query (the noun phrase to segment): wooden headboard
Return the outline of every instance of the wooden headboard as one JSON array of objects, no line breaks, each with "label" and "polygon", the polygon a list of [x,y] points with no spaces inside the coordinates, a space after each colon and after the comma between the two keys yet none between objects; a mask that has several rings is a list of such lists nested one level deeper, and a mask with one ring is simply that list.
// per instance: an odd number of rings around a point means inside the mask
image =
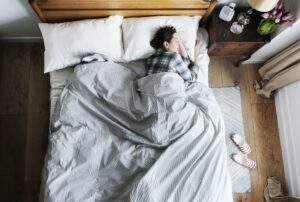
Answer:
[{"label": "wooden headboard", "polygon": [[30,0],[30,3],[42,22],[58,22],[75,20],[93,18],[104,17],[112,15],[121,15],[125,17],[152,16],[159,15],[201,15],[203,16],[201,24],[204,24],[216,4],[217,0]]}]

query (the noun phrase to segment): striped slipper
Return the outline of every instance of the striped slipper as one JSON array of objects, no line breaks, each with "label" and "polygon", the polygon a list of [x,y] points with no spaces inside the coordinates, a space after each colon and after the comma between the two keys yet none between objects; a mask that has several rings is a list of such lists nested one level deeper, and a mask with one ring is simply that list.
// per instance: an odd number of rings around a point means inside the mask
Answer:
[{"label": "striped slipper", "polygon": [[239,135],[235,133],[234,132],[231,136],[230,135],[231,139],[234,143],[239,149],[242,153],[247,155],[247,154],[251,153],[251,149],[250,147],[245,140],[246,139],[244,139]]},{"label": "striped slipper", "polygon": [[245,155],[237,154],[233,154],[232,157],[233,161],[249,169],[255,169],[256,167],[256,162],[252,160],[247,158]]}]

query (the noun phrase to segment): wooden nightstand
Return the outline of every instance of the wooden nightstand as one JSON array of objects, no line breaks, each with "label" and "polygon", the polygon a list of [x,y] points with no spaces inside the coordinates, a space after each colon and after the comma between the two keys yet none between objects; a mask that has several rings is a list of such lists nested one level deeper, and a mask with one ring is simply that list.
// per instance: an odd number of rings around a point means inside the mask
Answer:
[{"label": "wooden nightstand", "polygon": [[249,24],[245,26],[243,32],[240,34],[234,34],[229,30],[233,22],[236,21],[238,14],[243,11],[247,11],[248,8],[239,8],[235,9],[235,14],[231,22],[222,21],[219,17],[219,13],[221,8],[217,8],[213,13],[208,25],[209,39],[209,47],[208,52],[210,56],[235,57],[240,57],[239,61],[234,65],[238,66],[242,62],[250,58],[252,53],[270,41],[270,35],[262,36],[258,34],[256,30],[259,23],[261,19],[261,13],[254,11],[251,15],[251,19]]}]

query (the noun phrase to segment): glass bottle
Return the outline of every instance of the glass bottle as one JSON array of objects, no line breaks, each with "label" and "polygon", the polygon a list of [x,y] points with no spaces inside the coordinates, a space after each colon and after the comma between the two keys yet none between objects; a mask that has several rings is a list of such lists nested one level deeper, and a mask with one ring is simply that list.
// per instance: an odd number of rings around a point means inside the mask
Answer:
[{"label": "glass bottle", "polygon": [[223,20],[228,22],[232,20],[233,17],[235,12],[234,9],[236,5],[235,3],[230,3],[229,5],[223,6],[219,14],[219,18]]},{"label": "glass bottle", "polygon": [[233,22],[232,27],[231,25],[230,31],[233,33],[238,34],[242,33],[243,30],[245,25],[249,24],[250,22],[250,15],[251,15],[253,11],[252,9],[248,9],[246,13],[244,12],[239,13],[237,17],[237,21]]}]

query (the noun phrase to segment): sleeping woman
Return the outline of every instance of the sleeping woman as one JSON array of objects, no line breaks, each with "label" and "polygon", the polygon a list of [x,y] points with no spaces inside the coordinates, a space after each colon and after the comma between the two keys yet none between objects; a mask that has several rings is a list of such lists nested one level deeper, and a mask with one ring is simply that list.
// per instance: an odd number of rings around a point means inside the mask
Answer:
[{"label": "sleeping woman", "polygon": [[148,58],[146,66],[147,66],[147,75],[156,73],[165,72],[172,72],[177,73],[186,81],[193,82],[197,82],[197,75],[199,70],[199,66],[195,64],[190,59],[184,47],[180,38],[177,33],[175,28],[171,26],[166,26],[159,29],[150,43],[151,45],[157,51],[153,55]]}]

